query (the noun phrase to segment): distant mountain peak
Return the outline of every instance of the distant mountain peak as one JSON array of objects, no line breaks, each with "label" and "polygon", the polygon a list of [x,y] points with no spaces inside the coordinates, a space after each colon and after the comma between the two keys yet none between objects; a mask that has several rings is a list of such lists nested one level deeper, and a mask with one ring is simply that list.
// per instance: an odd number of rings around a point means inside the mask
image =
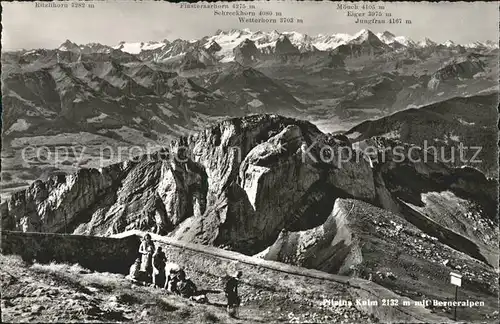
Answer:
[{"label": "distant mountain peak", "polygon": [[246,28],[242,29],[234,28],[230,30],[226,33],[226,32],[219,33],[222,34],[230,35],[234,34],[241,35],[249,34],[251,33],[250,29]]},{"label": "distant mountain peak", "polygon": [[66,39],[64,43],[61,44],[64,45],[78,45],[72,42],[68,39]]},{"label": "distant mountain peak", "polygon": [[117,50],[133,55],[137,54],[143,59],[167,60],[181,56],[194,49],[201,48],[213,55],[212,59],[223,63],[234,61],[234,49],[240,44],[247,44],[251,41],[262,55],[300,53],[306,53],[320,51],[331,51],[342,45],[361,45],[367,48],[371,47],[376,50],[415,48],[433,47],[438,45],[447,48],[454,49],[460,46],[485,50],[492,50],[498,48],[498,43],[490,42],[476,42],[461,45],[450,40],[443,43],[437,43],[427,38],[417,42],[405,36],[397,36],[388,30],[375,34],[370,30],[365,28],[353,35],[341,33],[331,34],[321,34],[313,36],[295,31],[279,31],[275,29],[270,31],[252,30],[248,28],[235,28],[226,30],[218,29],[213,36],[206,36],[197,40],[188,40],[178,39],[170,41],[166,39],[162,41],[137,41],[133,42],[121,41],[115,46],[104,45],[96,43],[83,45],[79,45],[67,40],[57,49],[61,51],[69,51],[88,54],[97,52],[102,53]]},{"label": "distant mountain peak", "polygon": [[292,43],[286,35],[281,34],[278,38],[276,42],[275,48],[275,52],[278,54],[294,54],[299,53],[299,49],[292,44]]},{"label": "distant mountain peak", "polygon": [[420,41],[418,44],[423,47],[435,46],[436,44],[435,42],[430,39],[426,37],[426,38],[423,39],[425,40]]},{"label": "distant mountain peak", "polygon": [[207,51],[211,53],[213,53],[221,50],[221,46],[214,40],[211,40],[204,46]]},{"label": "distant mountain peak", "polygon": [[414,41],[407,37],[403,36],[398,36],[394,38],[394,42],[397,42],[407,47],[413,47],[417,45]]},{"label": "distant mountain peak", "polygon": [[244,64],[250,64],[259,58],[260,54],[254,42],[248,38],[245,38],[240,44],[233,49],[233,54],[237,62]]},{"label": "distant mountain peak", "polygon": [[387,44],[392,44],[395,40],[396,36],[390,32],[389,31],[385,31],[382,33],[378,33],[376,36],[382,41]]},{"label": "distant mountain peak", "polygon": [[451,41],[452,40],[449,40],[445,41],[442,45],[449,47],[456,46],[455,42]]},{"label": "distant mountain peak", "polygon": [[280,34],[279,38],[278,36],[278,41],[285,41],[283,40],[288,39],[286,35]]},{"label": "distant mountain peak", "polygon": [[71,51],[77,49],[79,49],[79,46],[75,43],[74,43],[67,39],[64,43],[62,43],[58,49],[62,51]]},{"label": "distant mountain peak", "polygon": [[361,45],[363,44],[375,47],[383,47],[388,46],[378,38],[374,33],[367,29],[362,29],[362,30],[353,36],[351,40],[347,43],[352,44]]},{"label": "distant mountain peak", "polygon": [[351,43],[357,43],[359,44],[367,41],[369,42],[373,40],[376,40],[380,42],[380,40],[374,33],[367,29],[362,29],[361,31],[355,34],[352,38]]},{"label": "distant mountain peak", "polygon": [[382,36],[386,37],[395,38],[396,36],[392,33],[388,31],[384,31],[382,34]]},{"label": "distant mountain peak", "polygon": [[355,39],[361,37],[365,38],[366,37],[370,37],[368,36],[374,35],[370,30],[366,29],[363,29],[361,30],[352,37]]}]

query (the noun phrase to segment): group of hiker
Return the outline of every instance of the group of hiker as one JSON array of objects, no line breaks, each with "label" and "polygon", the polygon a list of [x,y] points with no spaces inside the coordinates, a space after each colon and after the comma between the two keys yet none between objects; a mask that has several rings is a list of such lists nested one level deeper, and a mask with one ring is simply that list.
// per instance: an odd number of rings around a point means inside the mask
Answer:
[{"label": "group of hiker", "polygon": [[[132,281],[149,284],[154,287],[164,289],[168,292],[199,302],[207,302],[208,300],[204,291],[200,291],[192,280],[188,278],[184,269],[177,264],[168,262],[165,254],[160,246],[156,247],[150,235],[151,234],[145,234],[139,248],[140,257],[138,257],[130,268],[129,277]],[[238,295],[238,282],[242,275],[241,270],[225,276],[224,292],[227,299],[227,310],[230,316],[236,317],[240,302],[240,298]]]}]

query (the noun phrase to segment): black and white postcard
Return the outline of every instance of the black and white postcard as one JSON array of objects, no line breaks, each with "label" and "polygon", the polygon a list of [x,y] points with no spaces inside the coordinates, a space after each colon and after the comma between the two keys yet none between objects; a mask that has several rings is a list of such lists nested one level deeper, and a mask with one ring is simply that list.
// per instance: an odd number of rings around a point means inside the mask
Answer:
[{"label": "black and white postcard", "polygon": [[2,2],[1,103],[1,248],[0,252],[1,322],[18,323],[499,323],[498,119],[499,73],[499,6],[497,2],[355,2],[299,1],[183,2],[117,0]]}]

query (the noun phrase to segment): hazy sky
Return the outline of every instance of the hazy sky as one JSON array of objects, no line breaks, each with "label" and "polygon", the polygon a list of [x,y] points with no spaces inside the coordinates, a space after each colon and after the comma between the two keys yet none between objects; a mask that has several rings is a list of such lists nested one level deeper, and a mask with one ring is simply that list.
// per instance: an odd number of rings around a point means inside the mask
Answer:
[{"label": "hazy sky", "polygon": [[[185,39],[195,39],[214,34],[217,29],[248,28],[255,30],[269,31],[275,29],[279,31],[295,31],[311,35],[339,33],[353,34],[366,27],[376,33],[387,30],[397,35],[407,36],[417,41],[426,37],[438,42],[443,42],[449,39],[459,43],[490,40],[498,41],[499,8],[497,2],[452,3],[448,2],[436,3],[385,3],[384,14],[390,12],[393,18],[409,19],[413,24],[355,24],[356,17],[346,17],[347,11],[337,11],[337,3],[329,2],[298,2],[288,1],[254,2],[258,10],[282,11],[283,17],[293,17],[303,19],[303,24],[261,24],[257,23],[241,24],[235,16],[214,16],[214,9],[182,9],[180,5],[166,2],[94,1],[95,8],[37,8],[34,2],[23,3],[17,2],[2,3],[2,46],[5,50],[25,48],[55,48],[67,39],[79,44],[93,42],[114,45],[121,41],[134,42],[180,38]],[[231,6],[233,3],[219,2]]]}]

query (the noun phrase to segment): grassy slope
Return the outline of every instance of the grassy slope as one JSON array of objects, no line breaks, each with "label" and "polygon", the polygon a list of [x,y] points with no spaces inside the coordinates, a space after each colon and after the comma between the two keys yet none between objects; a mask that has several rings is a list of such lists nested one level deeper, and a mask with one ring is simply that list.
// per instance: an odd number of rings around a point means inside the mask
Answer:
[{"label": "grassy slope", "polygon": [[[307,304],[307,298],[297,299],[292,296],[283,294],[279,288],[274,294],[254,287],[250,289],[244,287],[240,291],[243,303],[238,320],[228,317],[225,311],[223,294],[219,293],[208,294],[210,304],[198,304],[180,297],[166,294],[164,291],[147,287],[134,285],[122,276],[117,274],[92,272],[77,265],[56,264],[44,265],[39,264],[27,265],[16,257],[0,255],[0,279],[2,287],[2,322],[80,322],[85,321],[98,322],[197,323],[253,323],[284,322],[305,322],[368,323],[373,321],[354,308],[340,307],[329,309]],[[204,289],[220,285],[215,278],[208,278],[196,273],[195,282]]]}]

